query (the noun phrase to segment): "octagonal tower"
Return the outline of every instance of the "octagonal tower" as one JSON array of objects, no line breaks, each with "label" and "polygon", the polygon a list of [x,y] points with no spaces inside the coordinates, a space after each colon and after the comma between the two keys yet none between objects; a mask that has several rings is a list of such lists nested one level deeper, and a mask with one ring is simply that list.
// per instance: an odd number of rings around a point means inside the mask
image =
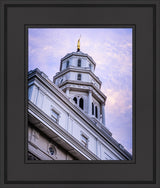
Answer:
[{"label": "octagonal tower", "polygon": [[95,61],[92,58],[92,57],[87,54],[80,51],[80,38],[78,41],[77,47],[77,51],[75,52],[69,53],[62,58],[60,64],[60,70],[53,78],[53,82],[67,94],[67,96],[71,98],[72,102],[93,120],[96,122],[99,122],[105,125],[105,112],[104,108],[105,106],[106,96],[100,91],[102,82],[100,80],[94,73],[96,65]]}]

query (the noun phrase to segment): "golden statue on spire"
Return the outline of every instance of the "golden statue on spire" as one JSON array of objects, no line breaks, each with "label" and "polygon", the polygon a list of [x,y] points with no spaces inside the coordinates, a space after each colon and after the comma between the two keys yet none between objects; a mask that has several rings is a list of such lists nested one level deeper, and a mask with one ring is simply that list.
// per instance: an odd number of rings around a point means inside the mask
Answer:
[{"label": "golden statue on spire", "polygon": [[77,47],[77,51],[80,51],[80,42],[81,34],[79,40],[78,38]]}]

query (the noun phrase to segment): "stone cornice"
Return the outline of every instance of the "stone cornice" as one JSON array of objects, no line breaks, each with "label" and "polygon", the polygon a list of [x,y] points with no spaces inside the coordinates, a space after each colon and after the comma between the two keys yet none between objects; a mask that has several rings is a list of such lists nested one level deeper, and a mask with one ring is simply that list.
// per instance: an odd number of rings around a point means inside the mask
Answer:
[{"label": "stone cornice", "polygon": [[66,59],[70,58],[72,56],[85,57],[87,57],[94,65],[94,70],[96,66],[96,64],[92,57],[87,54],[80,51],[79,52],[75,52],[69,53],[62,58],[61,61],[60,65],[60,69],[61,71],[62,62]]},{"label": "stone cornice", "polygon": [[90,74],[98,83],[100,86],[101,87],[102,82],[100,80],[92,71],[85,69],[84,70],[81,66],[81,68],[75,67],[74,68],[70,67],[66,69],[65,69],[62,71],[57,73],[53,78],[53,82],[55,83],[55,79],[59,78],[58,77],[62,76],[67,73],[71,71],[73,72],[86,73]]}]

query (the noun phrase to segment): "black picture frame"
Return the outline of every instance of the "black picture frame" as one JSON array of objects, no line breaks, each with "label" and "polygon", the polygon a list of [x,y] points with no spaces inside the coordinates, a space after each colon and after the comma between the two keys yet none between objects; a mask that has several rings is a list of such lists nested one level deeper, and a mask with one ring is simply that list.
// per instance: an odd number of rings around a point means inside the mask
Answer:
[{"label": "black picture frame", "polygon": [[[160,77],[159,54],[160,34],[159,16],[160,0],[128,1],[89,0],[83,1],[59,0],[42,1],[34,0],[30,1],[20,0],[22,1],[0,0],[1,24],[1,31],[0,29],[1,43],[0,86],[1,102],[0,108],[1,113],[0,119],[1,123],[0,130],[0,188],[7,187],[73,187],[94,188],[109,187],[114,188],[123,187],[132,188],[136,187],[151,188],[156,188],[160,187],[160,155],[159,157],[160,130],[159,126],[160,122],[159,116],[160,106],[159,99],[160,85],[159,81]],[[135,84],[134,88],[135,94],[135,111],[134,115],[135,129],[135,133],[133,136],[135,140],[134,160],[128,163],[124,162],[98,163],[91,162],[85,163],[26,163],[25,158],[25,126],[27,123],[27,93],[26,46],[26,25],[44,25],[48,26],[59,25],[64,25],[69,26],[76,25],[81,27],[91,25],[100,26],[104,25],[117,26],[127,25],[135,27],[135,47],[133,57],[135,64],[134,75],[135,73]]]}]

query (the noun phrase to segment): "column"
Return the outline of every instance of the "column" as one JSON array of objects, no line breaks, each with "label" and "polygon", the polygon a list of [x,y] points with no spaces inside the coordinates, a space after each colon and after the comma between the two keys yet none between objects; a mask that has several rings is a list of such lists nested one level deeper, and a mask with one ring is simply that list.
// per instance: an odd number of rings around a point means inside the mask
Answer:
[{"label": "column", "polygon": [[66,95],[69,96],[69,90],[71,89],[67,88],[66,89]]},{"label": "column", "polygon": [[69,122],[70,116],[68,112],[67,115],[66,127],[67,133],[69,129]]},{"label": "column", "polygon": [[88,113],[91,117],[92,111],[92,91],[90,90],[88,94]]},{"label": "column", "polygon": [[101,157],[101,143],[97,138],[96,140],[96,154],[100,159]]},{"label": "column", "polygon": [[102,122],[105,126],[105,104],[103,102],[102,107]]}]

